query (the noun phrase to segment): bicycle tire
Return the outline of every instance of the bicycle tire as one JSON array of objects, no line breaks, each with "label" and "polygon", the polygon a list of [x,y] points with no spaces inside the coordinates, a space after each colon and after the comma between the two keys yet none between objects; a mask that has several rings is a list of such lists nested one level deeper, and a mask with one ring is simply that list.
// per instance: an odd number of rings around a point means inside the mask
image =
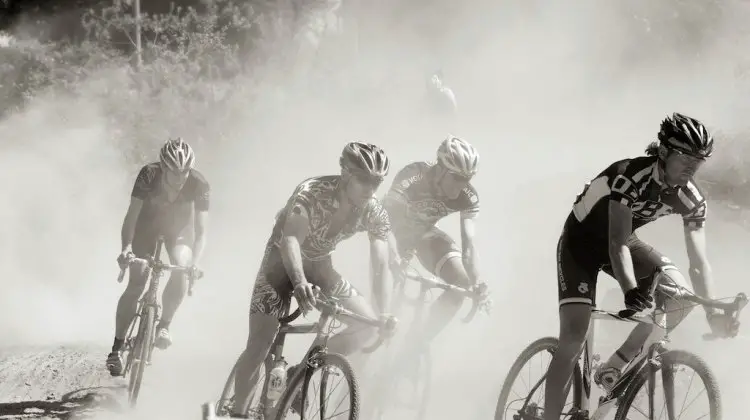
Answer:
[{"label": "bicycle tire", "polygon": [[[508,372],[504,381],[501,392],[498,399],[494,419],[497,420],[513,420],[512,414],[506,417],[506,408],[512,387],[525,364],[535,355],[541,352],[547,351],[553,353],[558,348],[559,340],[554,337],[545,337],[537,340],[528,345],[520,354],[515,361]],[[583,380],[579,364],[575,364],[573,374],[573,410],[578,409],[577,405],[582,394],[583,386]]]},{"label": "bicycle tire", "polygon": [[[722,414],[721,394],[715,376],[707,364],[701,357],[689,352],[681,350],[670,350],[660,354],[661,362],[661,366],[660,370],[667,366],[679,364],[689,367],[695,371],[706,386],[707,394],[709,398],[710,420],[721,420]],[[622,398],[615,416],[615,420],[626,420],[628,412],[639,390],[646,382],[648,378],[649,370],[648,366],[638,373],[626,390]]]},{"label": "bicycle tire", "polygon": [[156,309],[152,306],[147,306],[145,310],[145,316],[142,317],[139,326],[139,330],[135,345],[132,351],[134,352],[134,362],[137,360],[138,365],[131,371],[131,375],[129,381],[129,402],[132,408],[136,405],[140,390],[145,369],[154,339],[154,331],[156,319]]},{"label": "bicycle tire", "polygon": [[[358,382],[350,363],[343,355],[332,353],[327,353],[322,355],[313,357],[319,357],[320,362],[315,370],[319,370],[326,366],[335,366],[343,373],[349,387],[350,403],[350,412],[348,420],[359,420],[359,387]],[[313,369],[311,366],[306,369],[299,369],[294,375],[281,398],[278,407],[279,409],[276,416],[276,420],[285,420],[288,411],[290,410],[295,398],[300,391],[306,395],[311,382],[305,380],[307,370]],[[302,366],[308,365],[308,360],[304,360]],[[322,415],[319,418],[327,418]],[[321,390],[326,388],[321,387]]]},{"label": "bicycle tire", "polygon": [[[432,359],[429,351],[425,351],[420,353],[418,357],[416,377],[419,383],[415,384],[416,389],[424,391],[417,397],[416,406],[410,406],[411,409],[415,409],[416,413],[415,420],[422,420],[426,419],[429,400],[430,400],[432,381]],[[378,386],[380,391],[378,394],[387,404],[391,402],[391,398],[388,394],[393,388],[393,381],[389,379],[390,375],[385,372],[400,372],[392,367],[387,369],[382,370],[383,374],[379,375],[379,382]],[[372,418],[375,420],[387,420],[388,405],[382,406],[379,404],[369,411],[373,412]]]},{"label": "bicycle tire", "polygon": [[[236,373],[242,354],[241,354],[235,363],[226,381],[220,397],[216,402],[215,407],[215,415],[221,417],[228,416],[230,410],[236,402],[234,386]],[[266,378],[266,374],[270,369],[271,358],[269,356],[260,368],[263,371],[259,371],[258,380],[255,388],[249,397],[251,402],[249,406],[249,411],[254,408],[252,404],[252,400],[259,391],[258,386],[265,387]],[[265,395],[262,388],[260,390],[261,395]]]}]

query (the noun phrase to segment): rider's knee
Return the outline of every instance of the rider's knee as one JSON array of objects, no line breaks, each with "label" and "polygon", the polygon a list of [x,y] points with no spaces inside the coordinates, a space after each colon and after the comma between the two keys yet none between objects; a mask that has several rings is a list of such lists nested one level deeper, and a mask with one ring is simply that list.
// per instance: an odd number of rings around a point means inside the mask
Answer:
[{"label": "rider's knee", "polygon": [[560,307],[560,313],[561,318],[560,327],[560,343],[561,347],[565,345],[573,347],[582,345],[586,339],[588,332],[590,320],[590,316],[591,306],[584,304],[567,304]]},{"label": "rider's knee", "polygon": [[124,294],[129,295],[137,295],[138,298],[145,290],[147,282],[147,274],[145,268],[135,266],[130,269],[130,272],[128,278],[128,283],[124,292]]},{"label": "rider's knee", "polygon": [[468,275],[459,252],[454,252],[446,254],[437,264],[435,270],[437,276],[450,284],[461,287],[468,287],[470,283]]}]

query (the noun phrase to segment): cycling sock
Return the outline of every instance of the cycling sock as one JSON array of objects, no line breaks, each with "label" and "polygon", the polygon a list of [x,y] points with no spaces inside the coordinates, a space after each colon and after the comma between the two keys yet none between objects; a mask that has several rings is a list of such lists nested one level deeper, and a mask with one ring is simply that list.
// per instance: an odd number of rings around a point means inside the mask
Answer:
[{"label": "cycling sock", "polygon": [[618,348],[605,364],[606,367],[615,368],[620,370],[630,361]]},{"label": "cycling sock", "polygon": [[158,325],[157,330],[163,328],[168,330],[170,325],[171,321],[160,321]]},{"label": "cycling sock", "polygon": [[115,352],[119,352],[122,348],[124,344],[124,340],[122,339],[115,338],[113,343],[112,350],[113,354]]}]

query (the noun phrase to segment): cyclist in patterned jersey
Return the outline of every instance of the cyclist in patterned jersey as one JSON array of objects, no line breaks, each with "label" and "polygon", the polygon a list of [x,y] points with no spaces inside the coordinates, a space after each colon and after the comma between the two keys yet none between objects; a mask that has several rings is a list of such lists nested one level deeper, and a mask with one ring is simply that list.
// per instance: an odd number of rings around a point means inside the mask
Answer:
[{"label": "cyclist in patterned jersey", "polygon": [[[258,372],[267,355],[279,329],[278,319],[288,315],[292,295],[305,312],[310,311],[315,303],[312,286],[319,286],[326,295],[341,298],[343,306],[357,313],[377,318],[376,310],[385,314],[389,309],[388,262],[388,237],[390,230],[388,214],[374,195],[389,170],[389,160],[384,151],[375,145],[351,141],[344,147],[340,160],[341,174],[310,178],[299,184],[278,214],[254,285],[249,316],[249,336],[235,376],[235,403],[233,417],[246,419],[249,401]],[[359,232],[367,232],[370,240],[372,288],[378,308],[372,308],[366,299],[333,268],[331,256],[337,244]],[[330,351],[347,355],[361,348],[376,332],[371,328],[351,326],[329,340]],[[290,378],[295,367],[290,367],[288,374]]]},{"label": "cyclist in patterned jersey", "polygon": [[[159,161],[145,165],[140,171],[135,181],[129,206],[122,225],[122,250],[117,262],[124,268],[133,256],[142,258],[154,252],[159,234],[165,236],[165,248],[173,264],[195,267],[203,254],[206,238],[207,215],[209,207],[209,184],[200,172],[193,168],[195,158],[192,148],[181,138],[169,139],[160,150]],[[133,266],[130,270],[128,284],[118,302],[114,343],[106,363],[111,375],[120,376],[123,370],[121,352],[128,327],[137,310],[137,302],[145,290],[147,279],[144,267]],[[168,328],[187,291],[189,274],[172,273],[163,293],[163,311],[157,330],[155,344],[156,348],[165,349],[172,343]]]},{"label": "cyclist in patterned jersey", "polygon": [[[687,287],[685,279],[669,259],[638,238],[633,231],[668,214],[680,214],[683,220],[691,283],[698,294],[713,299],[713,285],[709,263],[706,256],[705,224],[707,204],[705,198],[692,178],[713,151],[713,138],[699,120],[677,113],[662,121],[657,142],[653,142],[646,150],[646,156],[621,160],[614,163],[589,182],[574,203],[557,246],[558,283],[560,326],[559,347],[552,359],[547,377],[544,420],[559,420],[565,398],[562,391],[570,377],[588,331],[591,306],[595,305],[596,280],[599,271],[603,270],[617,280],[624,293],[624,304],[630,311],[637,312],[653,306],[649,290],[654,281]],[[653,325],[638,324],[621,347],[601,367],[595,375],[595,381],[609,390],[616,382],[623,367],[648,345]],[[666,328],[674,329],[689,312],[691,305],[657,295],[656,306],[666,313]],[[706,308],[707,320],[714,334],[730,336],[738,326],[730,318]]]},{"label": "cyclist in patterned jersey", "polygon": [[[474,244],[475,222],[479,212],[479,196],[470,182],[477,171],[479,156],[475,148],[463,139],[449,135],[437,149],[437,163],[419,162],[411,163],[398,172],[383,202],[391,219],[393,236],[391,244],[396,254],[408,258],[415,253],[422,266],[433,274],[449,283],[464,287],[473,287],[486,298],[488,294],[486,284],[478,283],[477,256]],[[463,297],[444,292],[431,308],[431,313],[417,342],[426,345],[438,334],[457,313],[463,301]],[[439,220],[455,212],[459,212],[462,243],[461,249],[449,235],[435,225]]]}]

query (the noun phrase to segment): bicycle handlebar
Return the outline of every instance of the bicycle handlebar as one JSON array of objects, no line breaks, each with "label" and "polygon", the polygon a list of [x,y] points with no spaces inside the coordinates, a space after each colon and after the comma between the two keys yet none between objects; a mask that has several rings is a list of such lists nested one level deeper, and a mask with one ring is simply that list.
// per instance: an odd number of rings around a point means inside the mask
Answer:
[{"label": "bicycle handlebar", "polygon": [[[117,279],[118,283],[122,283],[126,271],[134,264],[142,264],[157,272],[168,271],[184,273],[190,274],[192,268],[190,267],[170,264],[155,260],[154,258],[150,256],[146,258],[139,258],[134,256],[129,259],[127,265],[121,269]],[[200,270],[196,270],[189,278],[188,296],[192,296],[193,285],[195,281],[203,277],[204,273]]]},{"label": "bicycle handlebar", "polygon": [[[394,283],[404,282],[408,279],[419,283],[423,291],[431,289],[440,289],[447,292],[452,293],[468,298],[472,299],[472,307],[468,314],[461,321],[467,323],[472,321],[479,309],[483,307],[482,297],[478,290],[474,290],[446,283],[434,277],[429,278],[421,275],[406,272],[405,267],[394,267],[393,271],[396,278]],[[394,289],[396,288],[396,284],[394,284]]]},{"label": "bicycle handlebar", "polygon": [[[668,296],[680,299],[706,307],[716,309],[722,311],[723,315],[727,315],[731,317],[732,321],[738,321],[741,312],[748,302],[748,298],[746,294],[741,292],[736,295],[733,301],[728,302],[703,298],[694,294],[687,289],[681,286],[672,284],[659,284],[653,289]],[[625,318],[631,317],[638,312],[630,309],[626,309],[618,312],[618,316]],[[707,333],[703,335],[704,340],[711,340],[722,337],[712,333]]]}]

